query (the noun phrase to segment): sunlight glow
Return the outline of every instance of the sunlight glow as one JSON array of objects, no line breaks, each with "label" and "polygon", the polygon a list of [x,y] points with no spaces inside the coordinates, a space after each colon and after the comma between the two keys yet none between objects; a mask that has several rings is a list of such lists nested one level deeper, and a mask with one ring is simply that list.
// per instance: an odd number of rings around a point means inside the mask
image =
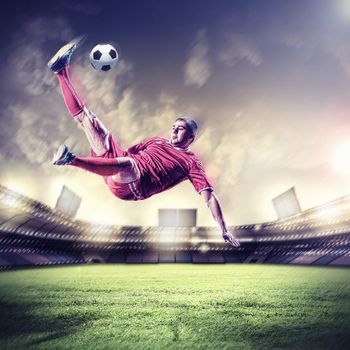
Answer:
[{"label": "sunlight glow", "polygon": [[338,6],[340,14],[346,19],[350,20],[350,0],[338,0]]},{"label": "sunlight glow", "polygon": [[345,142],[338,144],[335,148],[333,153],[332,164],[335,170],[343,173],[350,174],[350,140]]}]

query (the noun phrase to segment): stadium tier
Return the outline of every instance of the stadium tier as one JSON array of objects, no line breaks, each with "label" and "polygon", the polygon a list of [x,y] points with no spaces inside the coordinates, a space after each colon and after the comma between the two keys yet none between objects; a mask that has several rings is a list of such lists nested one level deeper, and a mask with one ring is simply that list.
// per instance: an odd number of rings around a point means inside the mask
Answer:
[{"label": "stadium tier", "polygon": [[99,262],[109,263],[257,263],[350,266],[350,195],[337,200],[284,219],[260,224],[242,225],[231,227],[242,244],[239,248],[233,248],[222,240],[219,230],[214,227],[155,227],[98,225],[72,219],[61,212],[56,211],[41,203],[19,194],[0,185],[0,269],[6,269],[19,266],[34,266]]}]

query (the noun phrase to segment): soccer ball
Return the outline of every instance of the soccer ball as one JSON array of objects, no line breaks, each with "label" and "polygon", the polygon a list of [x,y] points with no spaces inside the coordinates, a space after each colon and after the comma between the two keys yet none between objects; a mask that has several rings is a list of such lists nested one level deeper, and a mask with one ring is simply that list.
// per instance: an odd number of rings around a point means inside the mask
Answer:
[{"label": "soccer ball", "polygon": [[118,60],[118,55],[117,51],[112,45],[108,44],[98,44],[91,50],[90,55],[90,61],[93,68],[97,70],[104,71],[108,71],[114,67],[117,64]]}]

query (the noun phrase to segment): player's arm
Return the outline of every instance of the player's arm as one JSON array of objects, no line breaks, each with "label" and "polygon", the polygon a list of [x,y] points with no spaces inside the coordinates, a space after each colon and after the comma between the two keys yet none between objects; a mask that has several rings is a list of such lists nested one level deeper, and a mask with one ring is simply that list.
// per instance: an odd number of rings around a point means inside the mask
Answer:
[{"label": "player's arm", "polygon": [[215,194],[210,190],[204,190],[200,192],[200,194],[209,208],[213,217],[215,220],[219,225],[221,229],[224,240],[230,243],[232,246],[237,247],[240,245],[239,241],[233,237],[233,236],[227,229],[219,201]]}]

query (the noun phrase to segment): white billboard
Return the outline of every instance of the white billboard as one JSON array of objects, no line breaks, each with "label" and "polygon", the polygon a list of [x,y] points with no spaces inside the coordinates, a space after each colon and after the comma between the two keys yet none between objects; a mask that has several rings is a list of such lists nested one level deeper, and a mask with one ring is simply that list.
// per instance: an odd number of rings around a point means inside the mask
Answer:
[{"label": "white billboard", "polygon": [[56,203],[55,209],[65,214],[70,217],[74,218],[80,206],[81,202],[81,197],[76,194],[64,185],[62,188],[61,193]]},{"label": "white billboard", "polygon": [[158,214],[158,226],[167,227],[195,227],[197,224],[197,209],[159,209]]},{"label": "white billboard", "polygon": [[279,219],[281,219],[297,214],[301,212],[301,208],[298,200],[296,194],[295,189],[293,186],[292,188],[284,192],[278,196],[272,199],[273,204],[276,212]]}]

